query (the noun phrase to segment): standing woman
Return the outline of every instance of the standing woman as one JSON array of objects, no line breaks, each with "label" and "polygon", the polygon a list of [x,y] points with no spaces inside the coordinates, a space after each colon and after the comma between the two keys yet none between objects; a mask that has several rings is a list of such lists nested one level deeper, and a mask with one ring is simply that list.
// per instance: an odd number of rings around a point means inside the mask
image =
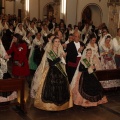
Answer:
[{"label": "standing woman", "polygon": [[97,46],[96,41],[97,39],[95,34],[91,34],[90,36],[90,40],[86,47],[87,48],[91,48],[92,52],[92,56],[94,61],[95,61],[96,64],[95,65],[98,70],[101,70],[102,69],[100,60],[100,56],[98,50],[98,44]]},{"label": "standing woman", "polygon": [[21,36],[25,36],[26,35],[26,31],[25,31],[23,26],[22,23],[18,23],[17,27],[16,25],[15,33],[17,33],[21,35]]},{"label": "standing woman", "polygon": [[42,50],[43,46],[43,44],[44,42],[41,36],[41,33],[36,33],[35,39],[33,40],[30,52],[29,57],[29,63],[30,71],[31,69],[34,73],[35,71],[40,63],[40,62],[42,58],[43,52],[42,54],[43,50],[42,52],[43,48]]},{"label": "standing woman", "polygon": [[71,83],[71,89],[73,97],[74,104],[79,105],[85,107],[97,106],[98,104],[102,104],[107,102],[107,100],[105,96],[103,94],[103,89],[98,79],[97,78],[97,77],[94,72],[96,68],[95,65],[96,64],[94,60],[93,62],[93,58],[92,53],[93,53],[91,48],[86,48],[84,51],[79,64],[74,75],[73,79]]},{"label": "standing woman", "polygon": [[3,45],[1,39],[0,41],[0,79],[4,79],[11,78],[10,73],[9,75],[7,68],[8,70],[7,66],[7,62],[9,57],[8,56]]},{"label": "standing woman", "polygon": [[8,55],[11,55],[13,52],[13,62],[12,69],[12,73],[15,78],[23,78],[28,76],[30,72],[29,71],[28,61],[27,56],[27,49],[28,51],[26,43],[22,40],[22,36],[18,34],[14,34],[13,39],[12,45],[10,49],[7,51]]},{"label": "standing woman", "polygon": [[31,32],[32,34],[32,38],[34,39],[35,38],[35,34],[38,33],[38,29],[37,29],[35,24],[32,20],[29,25],[27,30]]},{"label": "standing woman", "polygon": [[41,35],[44,41],[45,46],[46,45],[48,41],[47,38],[47,36],[50,32],[47,25],[45,24],[43,24],[41,32]]},{"label": "standing woman", "polygon": [[26,33],[25,37],[24,35],[22,39],[25,41],[28,47],[29,50],[31,48],[32,40],[32,36],[31,38],[32,34],[31,32],[27,30]]},{"label": "standing woman", "polygon": [[34,98],[35,98],[34,105],[37,108],[49,111],[57,111],[64,110],[68,108],[72,107],[72,101],[69,88],[69,84],[67,75],[66,75],[64,58],[65,54],[62,47],[60,46],[60,42],[59,38],[55,37],[52,41],[50,45],[46,50],[40,65],[39,66],[37,70],[33,79],[31,91],[31,97]]}]

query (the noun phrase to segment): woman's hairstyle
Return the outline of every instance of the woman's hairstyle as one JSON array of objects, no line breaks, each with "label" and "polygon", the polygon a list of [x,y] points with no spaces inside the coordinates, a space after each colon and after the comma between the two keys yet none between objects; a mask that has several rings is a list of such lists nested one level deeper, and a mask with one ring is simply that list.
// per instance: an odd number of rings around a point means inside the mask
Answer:
[{"label": "woman's hairstyle", "polygon": [[30,32],[31,34],[31,32],[27,30],[26,33],[26,37]]},{"label": "woman's hairstyle", "polygon": [[107,35],[106,37],[105,35],[105,40],[109,38],[113,38],[109,35]]},{"label": "woman's hairstyle", "polygon": [[59,36],[59,32],[61,32],[63,34],[60,29],[58,32],[57,30],[54,34],[55,36]]},{"label": "woman's hairstyle", "polygon": [[39,32],[35,34],[36,37],[39,33],[41,36],[41,33]]},{"label": "woman's hairstyle", "polygon": [[52,36],[56,36],[54,34],[50,33],[47,35],[47,38],[51,38]]},{"label": "woman's hairstyle", "polygon": [[91,51],[93,50],[90,48],[86,48],[86,52]]},{"label": "woman's hairstyle", "polygon": [[54,43],[55,39],[60,39],[58,37],[55,37],[52,39],[52,43]]},{"label": "woman's hairstyle", "polygon": [[68,27],[72,29],[72,24],[68,24]]},{"label": "woman's hairstyle", "polygon": [[91,41],[92,38],[97,38],[95,34],[93,32],[92,35],[91,33],[89,37]]},{"label": "woman's hairstyle", "polygon": [[24,37],[19,34],[17,32],[16,34],[12,35],[17,38],[17,43],[22,43],[25,42],[21,39]]},{"label": "woman's hairstyle", "polygon": [[30,21],[30,26],[33,22],[35,25],[35,22],[34,21]]},{"label": "woman's hairstyle", "polygon": [[18,28],[21,24],[22,26],[22,23],[18,23]]},{"label": "woman's hairstyle", "polygon": [[91,48],[88,48],[84,49],[84,50],[82,54],[82,58],[84,58],[86,55],[88,51],[92,51],[92,49]]},{"label": "woman's hairstyle", "polygon": [[109,33],[109,31],[107,27],[105,26],[106,27],[102,27],[102,31],[104,34],[104,31],[108,33]]}]

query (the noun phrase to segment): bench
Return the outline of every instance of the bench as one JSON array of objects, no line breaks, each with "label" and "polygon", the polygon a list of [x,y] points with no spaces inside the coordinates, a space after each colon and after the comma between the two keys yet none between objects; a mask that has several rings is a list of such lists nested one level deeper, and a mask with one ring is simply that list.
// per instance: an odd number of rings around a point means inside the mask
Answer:
[{"label": "bench", "polygon": [[[113,69],[109,70],[100,70],[95,72],[98,79],[100,81],[114,80],[117,79],[115,80],[120,80],[120,69]],[[116,87],[119,88],[120,88],[120,86]]]},{"label": "bench", "polygon": [[113,69],[111,70],[100,70],[95,72],[99,80],[99,81],[112,80],[116,79],[120,79],[120,69]]},{"label": "bench", "polygon": [[0,92],[5,92],[16,91],[20,91],[20,102],[17,101],[15,102],[10,103],[10,105],[17,105],[21,108],[19,109],[22,110],[25,114],[26,112],[25,104],[24,95],[24,91],[25,79],[21,79],[9,78],[11,79],[6,79],[2,80],[1,78],[0,83]]}]

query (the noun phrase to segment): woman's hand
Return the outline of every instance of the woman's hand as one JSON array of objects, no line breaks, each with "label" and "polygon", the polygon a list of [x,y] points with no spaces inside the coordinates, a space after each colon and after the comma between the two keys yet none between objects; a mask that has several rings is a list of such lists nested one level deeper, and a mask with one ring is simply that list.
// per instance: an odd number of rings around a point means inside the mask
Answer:
[{"label": "woman's hand", "polygon": [[7,53],[4,57],[5,60],[6,58],[6,60],[10,58],[11,56],[12,55],[7,55]]},{"label": "woman's hand", "polygon": [[90,68],[95,69],[95,65],[91,65],[93,66],[90,66]]},{"label": "woman's hand", "polygon": [[60,58],[64,57],[65,58],[67,54],[67,53],[64,52],[60,54]]},{"label": "woman's hand", "polygon": [[112,49],[108,51],[108,53],[113,54],[114,54],[114,53],[113,49]]}]

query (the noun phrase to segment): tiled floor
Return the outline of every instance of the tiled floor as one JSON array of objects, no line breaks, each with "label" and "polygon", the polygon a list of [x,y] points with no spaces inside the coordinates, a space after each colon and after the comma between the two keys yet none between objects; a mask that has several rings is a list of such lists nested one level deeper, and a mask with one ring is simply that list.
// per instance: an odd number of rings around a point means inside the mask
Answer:
[{"label": "tiled floor", "polygon": [[27,114],[24,114],[19,110],[14,107],[10,108],[0,112],[0,120],[120,120],[120,91],[114,91],[116,92],[111,92],[107,93],[108,101],[110,101],[106,104],[105,104],[95,107],[84,109],[79,106],[75,106],[72,108],[64,111],[56,112],[51,112],[40,110],[32,106],[32,107],[27,110]]}]

